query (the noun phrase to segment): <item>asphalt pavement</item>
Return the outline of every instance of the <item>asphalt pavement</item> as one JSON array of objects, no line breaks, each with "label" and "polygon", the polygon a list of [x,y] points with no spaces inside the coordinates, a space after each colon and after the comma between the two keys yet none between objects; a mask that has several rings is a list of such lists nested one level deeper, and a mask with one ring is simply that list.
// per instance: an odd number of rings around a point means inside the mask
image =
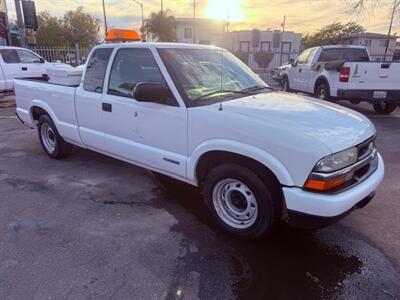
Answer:
[{"label": "asphalt pavement", "polygon": [[161,180],[145,170],[87,150],[75,148],[71,156],[63,160],[51,160],[41,149],[36,132],[20,125],[14,117],[14,108],[0,108],[0,299],[247,299],[400,299],[400,108],[390,116],[377,116],[367,104],[355,106],[345,104],[369,116],[377,128],[377,144],[386,162],[386,176],[373,201],[365,208],[354,212],[339,223],[327,228],[310,232],[283,227],[267,239],[257,242],[242,241],[227,235],[216,228],[206,213],[197,190],[179,182]]}]

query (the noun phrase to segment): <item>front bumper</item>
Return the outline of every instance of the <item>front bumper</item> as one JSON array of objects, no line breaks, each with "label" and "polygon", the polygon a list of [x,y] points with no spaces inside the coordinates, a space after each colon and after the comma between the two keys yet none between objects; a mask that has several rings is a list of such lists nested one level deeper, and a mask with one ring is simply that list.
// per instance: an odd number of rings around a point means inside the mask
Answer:
[{"label": "front bumper", "polygon": [[[374,90],[343,90],[339,89],[338,91],[337,89],[337,98],[347,100],[355,100],[376,101],[400,101],[400,90],[378,90],[380,89]],[[387,97],[385,98],[374,98],[373,95],[375,91],[386,91],[387,93]]]},{"label": "front bumper", "polygon": [[376,171],[363,181],[356,185],[339,193],[326,194],[307,191],[301,188],[295,187],[284,187],[283,192],[289,217],[295,215],[300,215],[310,219],[315,218],[333,218],[340,219],[349,213],[367,199],[371,200],[373,193],[382,181],[384,177],[384,163],[380,154],[378,154],[378,165]]}]

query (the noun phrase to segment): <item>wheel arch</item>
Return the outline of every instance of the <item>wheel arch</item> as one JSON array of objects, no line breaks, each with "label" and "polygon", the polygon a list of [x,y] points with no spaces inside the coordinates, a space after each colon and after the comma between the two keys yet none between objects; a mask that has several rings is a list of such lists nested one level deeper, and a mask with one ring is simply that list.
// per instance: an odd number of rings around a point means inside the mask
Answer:
[{"label": "wheel arch", "polygon": [[30,114],[31,122],[35,127],[37,125],[36,124],[42,114],[48,114],[55,124],[57,123],[57,119],[52,109],[45,102],[38,100],[33,100],[31,104],[30,110]]},{"label": "wheel arch", "polygon": [[214,166],[223,162],[239,162],[254,168],[261,173],[267,174],[271,174],[276,181],[281,185],[294,185],[294,181],[289,172],[286,168],[279,160],[269,153],[256,147],[229,140],[225,140],[223,141],[207,141],[195,149],[188,161],[187,168],[187,177],[195,182],[199,185],[202,181],[210,166]]},{"label": "wheel arch", "polygon": [[323,75],[321,76],[319,76],[316,80],[314,84],[314,86],[313,90],[314,94],[316,93],[317,89],[320,84],[325,83],[327,86],[329,90],[330,94],[331,94],[330,88],[331,89],[328,79]]}]

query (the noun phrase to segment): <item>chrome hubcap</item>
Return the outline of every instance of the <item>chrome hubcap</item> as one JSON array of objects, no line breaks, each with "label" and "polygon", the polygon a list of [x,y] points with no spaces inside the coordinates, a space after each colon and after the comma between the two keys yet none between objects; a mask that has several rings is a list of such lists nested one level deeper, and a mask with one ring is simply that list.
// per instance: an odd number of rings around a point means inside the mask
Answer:
[{"label": "chrome hubcap", "polygon": [[45,147],[47,152],[51,153],[55,150],[56,144],[56,140],[55,135],[52,129],[49,124],[45,123],[41,125],[41,136],[43,143],[44,147]]},{"label": "chrome hubcap", "polygon": [[258,212],[258,205],[254,194],[247,185],[236,179],[224,179],[217,183],[214,188],[212,198],[214,207],[219,217],[229,226],[239,229],[246,229],[253,225],[257,218]]}]

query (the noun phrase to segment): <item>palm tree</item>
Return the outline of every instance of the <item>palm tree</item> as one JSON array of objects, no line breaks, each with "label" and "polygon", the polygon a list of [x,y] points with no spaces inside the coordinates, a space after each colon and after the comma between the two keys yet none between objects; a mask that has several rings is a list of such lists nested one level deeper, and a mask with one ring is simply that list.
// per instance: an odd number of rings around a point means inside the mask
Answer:
[{"label": "palm tree", "polygon": [[176,24],[175,17],[171,15],[169,10],[166,11],[161,11],[157,13],[151,13],[150,19],[146,21],[145,27],[146,31],[152,33],[157,40],[161,42],[176,42]]}]

